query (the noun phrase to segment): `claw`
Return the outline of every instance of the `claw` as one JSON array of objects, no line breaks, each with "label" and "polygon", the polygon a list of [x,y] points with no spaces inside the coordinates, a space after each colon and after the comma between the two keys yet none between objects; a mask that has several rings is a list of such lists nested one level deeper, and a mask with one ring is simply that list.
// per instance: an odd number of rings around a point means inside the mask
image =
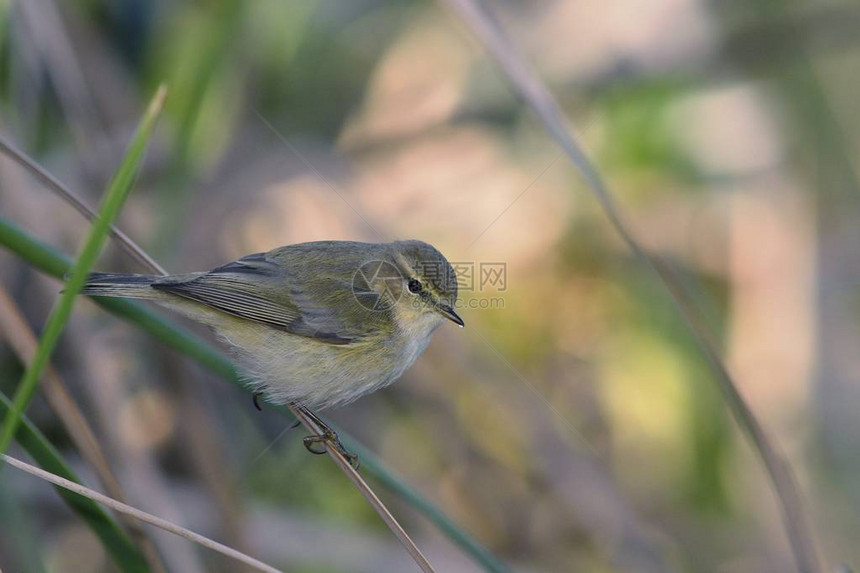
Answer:
[{"label": "claw", "polygon": [[358,456],[348,451],[339,440],[337,433],[326,424],[315,414],[303,406],[297,405],[302,411],[307,416],[321,429],[321,434],[308,436],[303,439],[303,443],[305,447],[310,453],[318,455],[324,454],[329,446],[334,447],[347,461],[357,472],[360,466]]},{"label": "claw", "polygon": [[262,411],[262,409],[258,401],[259,396],[261,396],[263,392],[255,392],[253,395],[253,403],[255,407],[258,411]]},{"label": "claw", "polygon": [[307,436],[303,439],[303,443],[306,449],[311,453],[316,455],[325,454],[329,446],[334,447],[347,461],[357,472],[360,466],[360,464],[358,456],[348,451],[341,443],[336,433],[327,428],[323,434]]},{"label": "claw", "polygon": [[303,437],[303,443],[306,449],[311,453],[317,455],[321,455],[326,453],[326,447],[327,437],[320,435],[314,435],[310,436]]}]

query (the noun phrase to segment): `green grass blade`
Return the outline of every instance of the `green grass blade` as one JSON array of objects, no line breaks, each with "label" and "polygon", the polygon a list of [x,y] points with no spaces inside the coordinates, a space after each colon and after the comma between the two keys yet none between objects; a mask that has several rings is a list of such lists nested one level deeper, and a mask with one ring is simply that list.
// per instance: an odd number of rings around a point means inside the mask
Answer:
[{"label": "green grass blade", "polygon": [[32,363],[28,366],[16,391],[11,412],[5,419],[0,437],[0,454],[8,449],[23,414],[34,395],[42,373],[72,312],[75,299],[82,288],[105,243],[113,221],[119,213],[133,185],[151,133],[164,102],[166,88],[160,87],[146,112],[119,168],[107,189],[98,217],[93,224],[79,256],[71,271],[71,276],[64,291],[50,313]]},{"label": "green grass blade", "polygon": [[[93,298],[95,302],[110,312],[130,322],[164,344],[190,357],[212,372],[247,390],[240,381],[231,361],[223,354],[189,331],[164,318],[137,302],[113,298]],[[337,430],[343,441],[360,455],[363,470],[375,477],[384,487],[421,513],[485,570],[495,573],[507,571],[508,567],[450,519],[436,506],[393,474],[380,459],[345,433]],[[70,269],[71,261],[52,247],[34,238],[6,219],[0,217],[0,243],[39,270],[55,277],[62,277]]]},{"label": "green grass blade", "polygon": [[[145,560],[131,541],[112,518],[97,504],[89,499],[61,488],[54,488],[72,510],[82,518],[101,541],[119,569],[123,571],[144,573],[150,570]],[[17,427],[15,437],[17,441],[36,462],[44,469],[74,482],[81,482],[66,464],[60,455],[36,427],[23,417]],[[0,392],[0,419],[8,419],[12,404],[5,395]]]}]

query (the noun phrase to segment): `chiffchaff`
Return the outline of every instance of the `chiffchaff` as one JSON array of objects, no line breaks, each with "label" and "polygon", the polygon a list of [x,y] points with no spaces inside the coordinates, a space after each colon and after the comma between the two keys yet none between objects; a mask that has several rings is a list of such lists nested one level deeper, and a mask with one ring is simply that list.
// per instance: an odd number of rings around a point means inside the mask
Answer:
[{"label": "chiffchaff", "polygon": [[411,240],[388,243],[369,243],[334,241],[313,242],[282,247],[263,253],[250,255],[210,271],[164,277],[126,274],[92,273],[83,291],[84,295],[150,299],[214,328],[215,333],[236,351],[240,372],[257,393],[263,393],[273,403],[292,403],[307,408],[320,409],[347,404],[363,395],[393,383],[425,349],[433,332],[446,319],[464,326],[454,309],[457,298],[457,283],[453,268],[439,251],[427,243]]}]

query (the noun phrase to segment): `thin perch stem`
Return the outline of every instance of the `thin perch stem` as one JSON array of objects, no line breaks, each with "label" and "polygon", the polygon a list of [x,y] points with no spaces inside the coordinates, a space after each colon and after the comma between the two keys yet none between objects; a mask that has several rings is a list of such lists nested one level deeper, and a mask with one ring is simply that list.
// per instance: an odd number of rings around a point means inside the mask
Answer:
[{"label": "thin perch stem", "polygon": [[[324,442],[328,454],[347,476],[366,499],[410,554],[418,566],[426,573],[431,573],[435,571],[426,558],[400,524],[357,471],[346,459],[337,448],[329,446],[328,442]],[[316,435],[323,435],[323,430],[299,408],[291,404],[287,406],[295,417],[311,432]]]},{"label": "thin perch stem", "polygon": [[3,453],[2,460],[12,466],[53,484],[88,498],[114,510],[189,540],[207,548],[237,560],[258,570],[268,573],[281,573],[281,571],[254,558],[180,526],[111,498],[91,489],[31,465]]}]

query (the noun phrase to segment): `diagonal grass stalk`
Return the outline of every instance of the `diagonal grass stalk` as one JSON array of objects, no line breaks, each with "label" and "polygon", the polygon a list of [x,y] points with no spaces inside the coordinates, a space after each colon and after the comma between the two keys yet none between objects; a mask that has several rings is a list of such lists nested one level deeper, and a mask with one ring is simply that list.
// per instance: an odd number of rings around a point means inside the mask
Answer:
[{"label": "diagonal grass stalk", "polygon": [[[46,171],[4,136],[0,135],[0,151],[13,159],[33,176],[63,199],[82,215],[91,220],[98,216],[78,195],[73,192],[55,177]],[[162,268],[146,253],[135,244],[131,239],[112,224],[109,231],[110,236],[116,240],[116,244],[132,258],[141,264],[152,269],[156,272],[166,274]]]},{"label": "diagonal grass stalk", "polygon": [[268,573],[281,573],[279,570],[236,550],[168,521],[118,501],[63,477],[40,469],[3,453],[0,460],[19,469],[55,485],[57,487],[74,493],[107,506],[113,510],[187,539],[202,546],[232,558],[256,570]]},{"label": "diagonal grass stalk", "polygon": [[495,18],[475,0],[440,0],[465,23],[482,42],[507,76],[517,93],[539,118],[548,132],[574,165],[599,202],[608,220],[633,253],[652,270],[672,301],[707,362],[727,404],[740,428],[750,442],[763,465],[780,507],[783,522],[798,569],[803,573],[814,573],[822,570],[816,542],[805,512],[801,494],[789,462],[768,435],[743,397],[722,359],[716,343],[711,338],[706,321],[689,292],[669,265],[642,246],[624,217],[598,170],[570,130],[561,108],[543,82],[505,35]]},{"label": "diagonal grass stalk", "polygon": [[94,222],[80,254],[73,267],[65,290],[51,312],[32,363],[28,366],[16,391],[11,412],[4,421],[0,438],[0,454],[8,449],[23,414],[35,394],[38,382],[60,337],[66,323],[71,315],[76,296],[82,288],[92,266],[96,261],[106,240],[113,221],[118,215],[133,185],[149,139],[166,97],[166,88],[162,85],[157,91],[146,112],[123,160],[108,188],[98,217]]}]

